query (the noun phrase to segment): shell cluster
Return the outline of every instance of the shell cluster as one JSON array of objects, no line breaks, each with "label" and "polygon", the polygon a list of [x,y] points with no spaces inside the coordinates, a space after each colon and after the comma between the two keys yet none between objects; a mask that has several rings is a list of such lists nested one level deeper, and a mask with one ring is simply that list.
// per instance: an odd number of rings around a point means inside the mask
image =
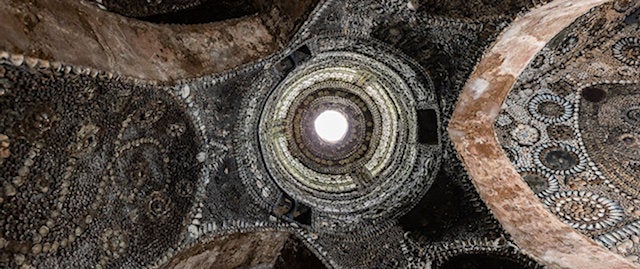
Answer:
[{"label": "shell cluster", "polygon": [[139,84],[123,79],[108,78],[106,74],[87,72],[72,73],[73,68],[32,67],[25,64],[10,62],[3,59],[0,63],[0,86],[4,94],[0,95],[0,161],[0,175],[2,187],[0,193],[0,267],[32,266],[42,268],[56,266],[73,268],[92,267],[140,267],[152,264],[172,247],[177,247],[183,239],[188,213],[193,205],[200,168],[196,159],[199,148],[193,124],[180,101],[158,87]]},{"label": "shell cluster", "polygon": [[519,171],[522,177],[540,197],[549,210],[570,226],[635,262],[640,262],[636,256],[640,251],[640,244],[630,239],[640,236],[637,226],[640,222],[640,212],[636,209],[640,202],[640,142],[638,118],[640,103],[640,82],[638,78],[638,26],[628,20],[638,12],[623,5],[623,1],[616,1],[593,10],[573,23],[564,34],[560,35],[538,54],[535,61],[523,72],[516,86],[507,98],[495,125],[496,133],[504,148],[511,149],[512,161]]},{"label": "shell cluster", "polygon": [[[477,0],[434,1],[430,0],[319,1],[286,48],[264,59],[220,73],[177,82],[171,87],[88,68],[0,52],[0,268],[153,268],[166,266],[229,235],[264,232],[291,233],[328,268],[442,268],[478,265],[488,261],[528,268],[542,268],[513,244],[479,197],[445,130],[465,81],[488,46],[519,12],[550,1],[521,0],[503,4]],[[616,0],[584,15],[538,54],[507,99],[494,127],[499,140],[523,179],[558,218],[607,247],[640,263],[640,204],[638,174],[640,170],[640,113],[638,71],[637,5],[634,1]],[[95,1],[98,7],[136,18],[186,10],[208,1],[163,0]],[[319,139],[313,129],[313,119],[327,109],[341,112],[350,125],[345,137],[334,144]],[[217,1],[249,9],[256,1]],[[261,14],[279,24],[280,14]]]}]

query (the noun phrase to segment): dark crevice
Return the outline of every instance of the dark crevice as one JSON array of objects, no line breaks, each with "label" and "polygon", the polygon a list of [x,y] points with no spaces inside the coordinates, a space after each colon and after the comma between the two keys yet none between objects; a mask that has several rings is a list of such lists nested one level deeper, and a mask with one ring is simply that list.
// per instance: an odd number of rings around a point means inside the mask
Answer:
[{"label": "dark crevice", "polygon": [[640,22],[640,8],[636,10],[631,14],[625,18],[625,23],[628,25],[636,24]]},{"label": "dark crevice", "polygon": [[288,221],[308,226],[312,225],[312,209],[305,205],[300,203],[294,199],[283,193],[278,203],[274,206],[273,213],[278,216],[279,216]]},{"label": "dark crevice", "polygon": [[431,109],[417,111],[418,121],[418,142],[422,144],[437,145],[438,143],[438,130],[437,115],[435,110]]},{"label": "dark crevice", "polygon": [[529,10],[535,6],[545,3],[550,2],[550,0],[504,0],[500,1],[488,0],[450,0],[446,1],[438,0],[413,0],[417,4],[419,12],[423,10],[430,14],[441,16],[460,18],[480,19],[484,17],[499,16],[513,16],[523,11]]},{"label": "dark crevice", "polygon": [[439,269],[519,269],[536,268],[536,265],[531,266],[528,261],[521,261],[508,257],[503,257],[490,255],[476,254],[471,254],[469,255],[461,255],[452,258],[439,267]]},{"label": "dark crevice", "polygon": [[295,67],[300,65],[308,60],[313,56],[308,46],[304,45],[283,59],[275,65],[276,70],[282,74],[285,75],[292,71]]},{"label": "dark crevice", "polygon": [[465,193],[464,189],[449,178],[445,173],[441,171],[429,190],[416,206],[404,216],[399,219],[399,223],[403,230],[410,232],[413,238],[418,241],[425,242],[435,242],[445,240],[453,234],[460,232],[459,227],[466,227],[473,222],[479,216],[473,207],[464,201]]},{"label": "dark crevice", "polygon": [[326,268],[323,264],[303,243],[300,239],[294,236],[290,236],[285,243],[281,252],[280,256],[278,256],[276,260],[273,268],[278,269],[322,269]]},{"label": "dark crevice", "polygon": [[137,17],[137,19],[153,23],[174,24],[182,24],[186,25],[191,24],[201,24],[222,21],[230,19],[239,18],[259,13],[261,10],[260,6],[254,3],[248,3],[245,1],[207,1],[199,5],[188,8],[155,15],[141,17]]}]

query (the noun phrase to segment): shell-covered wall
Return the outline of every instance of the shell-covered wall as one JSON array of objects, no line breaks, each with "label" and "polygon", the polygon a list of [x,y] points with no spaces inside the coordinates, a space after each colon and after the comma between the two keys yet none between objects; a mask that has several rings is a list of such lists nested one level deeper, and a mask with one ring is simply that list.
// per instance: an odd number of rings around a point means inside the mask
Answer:
[{"label": "shell-covered wall", "polygon": [[[450,1],[419,0],[341,1],[180,1],[43,0],[39,1],[4,1],[0,7],[0,268],[570,268],[599,267],[632,268],[640,263],[639,165],[640,125],[640,4],[631,0],[573,2],[568,0]],[[310,121],[327,108],[343,113],[351,128],[342,140],[331,144],[316,137]]]}]

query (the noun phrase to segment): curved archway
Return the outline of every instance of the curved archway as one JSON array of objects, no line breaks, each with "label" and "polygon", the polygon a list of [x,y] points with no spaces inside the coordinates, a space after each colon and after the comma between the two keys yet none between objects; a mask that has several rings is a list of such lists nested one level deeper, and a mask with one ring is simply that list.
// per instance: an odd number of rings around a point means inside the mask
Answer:
[{"label": "curved archway", "polygon": [[164,268],[178,269],[195,268],[213,268],[217,269],[248,268],[256,268],[321,269],[326,267],[297,237],[286,232],[264,230],[266,231],[240,232],[220,235],[216,235],[193,244],[176,253]]},{"label": "curved archway", "polygon": [[593,241],[578,233],[549,213],[516,171],[496,140],[493,124],[497,116],[503,101],[518,77],[539,50],[543,48],[552,38],[589,9],[608,1],[600,0],[581,1],[577,2],[564,0],[553,2],[536,9],[515,21],[505,30],[476,67],[467,82],[459,99],[449,127],[449,134],[467,169],[481,197],[491,210],[507,232],[512,235],[516,244],[539,261],[551,267],[572,268],[636,268],[632,264],[615,254],[599,246]]}]

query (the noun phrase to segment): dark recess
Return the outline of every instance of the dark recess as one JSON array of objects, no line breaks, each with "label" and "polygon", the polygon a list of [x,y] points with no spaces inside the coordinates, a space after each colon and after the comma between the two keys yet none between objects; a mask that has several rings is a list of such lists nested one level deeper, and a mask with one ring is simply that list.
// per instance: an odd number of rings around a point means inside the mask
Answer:
[{"label": "dark recess", "polygon": [[289,73],[296,67],[310,59],[313,56],[308,46],[304,45],[283,59],[275,65],[277,71],[284,75]]},{"label": "dark recess", "polygon": [[413,238],[418,241],[425,242],[436,242],[444,240],[449,236],[448,232],[453,229],[456,234],[455,227],[468,225],[474,218],[479,216],[471,205],[464,203],[465,192],[464,189],[453,181],[441,171],[429,190],[416,206],[404,216],[399,219],[399,223],[403,230],[410,232]]},{"label": "dark recess", "polygon": [[475,254],[469,255],[463,255],[454,257],[444,263],[439,269],[522,269],[531,268],[531,267],[523,265],[519,262],[509,258],[489,255]]},{"label": "dark recess", "polygon": [[283,217],[286,221],[293,221],[298,223],[304,225],[310,226],[312,221],[312,209],[305,205],[298,202],[294,199],[283,193],[277,205],[274,207],[273,212],[275,215]]},{"label": "dark recess", "polygon": [[606,97],[607,93],[606,91],[600,88],[594,87],[589,87],[582,90],[582,97],[586,100],[590,102],[595,103],[603,101]]},{"label": "dark recess", "polygon": [[640,8],[636,10],[631,14],[627,17],[625,18],[625,22],[628,26],[629,25],[636,23],[639,23],[640,21]]},{"label": "dark recess", "polygon": [[137,19],[153,23],[176,24],[182,24],[186,25],[193,24],[201,24],[222,21],[230,19],[239,18],[255,14],[261,11],[259,6],[255,4],[248,4],[243,1],[217,1],[207,1],[199,5],[190,8],[154,15],[142,17],[137,17]]},{"label": "dark recess", "polygon": [[438,133],[437,129],[438,125],[436,112],[432,109],[428,109],[424,110],[417,110],[418,124],[418,142],[423,144],[436,145],[438,144]]},{"label": "dark recess", "polygon": [[278,269],[324,269],[326,268],[320,260],[303,244],[301,240],[294,236],[290,236],[285,243],[281,252],[281,254],[276,260],[273,268]]}]

